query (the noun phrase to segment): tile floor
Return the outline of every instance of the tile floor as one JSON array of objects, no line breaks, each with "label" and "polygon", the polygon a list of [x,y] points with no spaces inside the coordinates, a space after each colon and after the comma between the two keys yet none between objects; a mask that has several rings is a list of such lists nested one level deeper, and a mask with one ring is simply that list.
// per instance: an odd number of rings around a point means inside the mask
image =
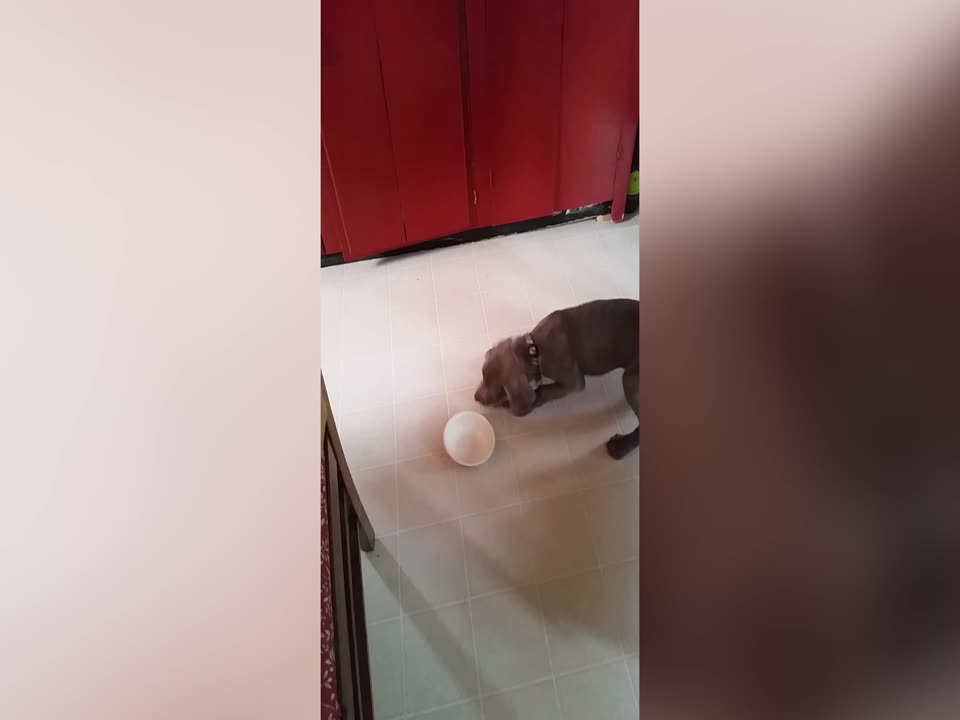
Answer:
[{"label": "tile floor", "polygon": [[[528,331],[551,310],[602,297],[638,297],[638,229],[635,221],[617,225],[588,221],[461,246],[322,270],[322,364],[349,463],[378,535],[377,548],[364,559],[364,581],[377,720],[539,720],[634,719],[638,717],[638,467],[636,454],[618,463],[606,457],[602,443],[614,432],[630,432],[637,422],[624,401],[616,374],[590,380],[585,391],[520,419],[475,405],[473,398],[485,350],[499,338]],[[479,468],[459,468],[444,455],[440,436],[447,417],[467,407],[485,413],[496,428],[497,444],[492,459]]]}]

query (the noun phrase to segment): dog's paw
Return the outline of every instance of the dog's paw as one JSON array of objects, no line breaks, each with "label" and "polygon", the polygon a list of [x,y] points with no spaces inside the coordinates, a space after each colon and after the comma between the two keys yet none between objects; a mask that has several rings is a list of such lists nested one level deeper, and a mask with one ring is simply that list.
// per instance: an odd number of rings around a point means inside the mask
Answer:
[{"label": "dog's paw", "polygon": [[637,443],[636,438],[631,435],[626,435],[616,434],[609,439],[606,444],[606,448],[609,455],[614,459],[618,460],[623,458],[637,447]]}]

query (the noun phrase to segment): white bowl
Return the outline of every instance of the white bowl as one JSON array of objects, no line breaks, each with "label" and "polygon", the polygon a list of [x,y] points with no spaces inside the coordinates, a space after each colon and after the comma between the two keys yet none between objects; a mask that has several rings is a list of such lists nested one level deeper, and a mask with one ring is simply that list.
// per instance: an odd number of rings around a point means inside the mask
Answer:
[{"label": "white bowl", "polygon": [[472,411],[463,411],[450,418],[444,429],[443,438],[445,450],[452,459],[463,466],[476,466],[485,462],[492,454],[495,444],[495,435],[492,425],[484,416]]}]

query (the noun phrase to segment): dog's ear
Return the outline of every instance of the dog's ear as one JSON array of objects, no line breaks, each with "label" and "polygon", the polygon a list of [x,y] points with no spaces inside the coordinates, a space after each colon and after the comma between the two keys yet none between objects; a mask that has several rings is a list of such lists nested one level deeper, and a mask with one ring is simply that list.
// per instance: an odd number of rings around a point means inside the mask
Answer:
[{"label": "dog's ear", "polygon": [[520,416],[528,414],[533,408],[536,397],[535,390],[532,388],[528,379],[524,373],[511,373],[504,386],[508,398],[510,410],[513,415]]}]

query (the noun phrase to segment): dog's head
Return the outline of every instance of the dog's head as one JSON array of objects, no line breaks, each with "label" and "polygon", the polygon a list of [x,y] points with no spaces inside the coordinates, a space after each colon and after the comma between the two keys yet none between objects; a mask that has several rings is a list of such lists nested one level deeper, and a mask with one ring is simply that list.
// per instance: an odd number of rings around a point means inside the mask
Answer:
[{"label": "dog's head", "polygon": [[487,351],[482,369],[482,380],[475,393],[475,400],[482,405],[509,407],[514,414],[520,415],[530,411],[536,396],[530,385],[524,355],[516,351],[514,339],[504,339]]}]

